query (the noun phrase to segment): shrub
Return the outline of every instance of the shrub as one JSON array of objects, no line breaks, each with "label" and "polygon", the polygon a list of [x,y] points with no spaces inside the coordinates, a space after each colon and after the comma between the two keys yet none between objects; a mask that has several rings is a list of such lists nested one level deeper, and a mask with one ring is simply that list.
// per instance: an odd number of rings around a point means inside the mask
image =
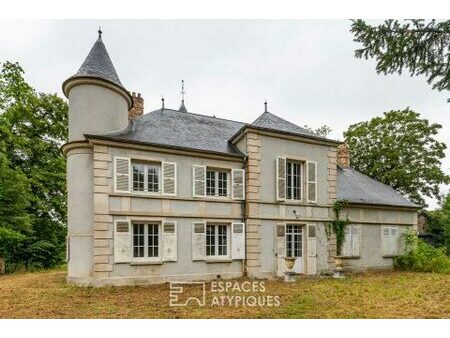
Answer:
[{"label": "shrub", "polygon": [[26,250],[28,258],[28,268],[34,270],[32,269],[36,269],[49,268],[54,267],[62,263],[63,259],[60,252],[59,248],[51,242],[45,240],[41,240],[31,244]]},{"label": "shrub", "polygon": [[450,259],[446,254],[446,248],[442,247],[436,248],[426,243],[422,240],[418,238],[416,233],[412,231],[409,231],[403,234],[405,245],[405,254],[398,256],[394,259],[394,267],[401,270],[406,270],[427,272],[450,273]]},{"label": "shrub", "polygon": [[10,272],[15,270],[15,266],[20,262],[26,242],[26,236],[18,232],[8,228],[0,227],[0,257],[5,258],[6,267],[6,271]]}]

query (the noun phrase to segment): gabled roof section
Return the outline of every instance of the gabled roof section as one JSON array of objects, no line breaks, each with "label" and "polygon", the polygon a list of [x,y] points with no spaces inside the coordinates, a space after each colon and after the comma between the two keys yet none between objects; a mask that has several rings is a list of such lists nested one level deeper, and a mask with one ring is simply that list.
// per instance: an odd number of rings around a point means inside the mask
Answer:
[{"label": "gabled roof section", "polygon": [[318,137],[318,135],[308,130],[281,118],[269,112],[265,112],[257,118],[254,122],[249,125],[253,126],[280,131]]},{"label": "gabled roof section", "polygon": [[240,134],[247,128],[251,128],[274,132],[277,133],[286,134],[304,137],[314,139],[319,141],[331,143],[336,145],[341,143],[341,142],[323,137],[316,134],[306,129],[279,117],[267,111],[262,114],[253,122],[249,124],[244,125],[237,133],[230,138],[230,142],[234,142],[238,139]]},{"label": "gabled roof section", "polygon": [[391,206],[418,208],[418,206],[414,204],[391,187],[367,176],[352,168],[343,168],[338,166],[337,177],[337,196],[338,200],[346,200],[351,203]]},{"label": "gabled roof section", "polygon": [[240,122],[175,110],[169,109],[158,109],[142,116],[133,121],[127,129],[120,132],[103,135],[86,135],[88,136],[133,143],[137,143],[184,149],[188,149],[196,151],[209,152],[240,157],[245,156],[236,147],[228,142],[229,138],[241,128],[244,124]]}]

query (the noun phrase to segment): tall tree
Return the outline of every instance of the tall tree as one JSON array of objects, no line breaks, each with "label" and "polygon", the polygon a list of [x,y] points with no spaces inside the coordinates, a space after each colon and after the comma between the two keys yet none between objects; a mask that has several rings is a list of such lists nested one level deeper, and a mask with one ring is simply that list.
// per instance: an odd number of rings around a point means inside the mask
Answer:
[{"label": "tall tree", "polygon": [[450,192],[445,196],[444,196],[440,204],[440,207],[436,210],[427,212],[429,219],[429,230],[435,237],[437,241],[437,245],[446,247],[447,252],[450,256]]},{"label": "tall tree", "polygon": [[25,81],[23,69],[16,63],[6,62],[2,64],[0,76],[0,147],[3,151],[11,170],[25,177],[28,190],[28,203],[26,208],[32,227],[32,236],[35,241],[45,240],[63,248],[65,240],[66,210],[65,157],[61,154],[60,147],[67,140],[67,104],[55,94],[38,93]]},{"label": "tall tree", "polygon": [[344,134],[345,140],[350,149],[352,167],[384,183],[389,185],[415,202],[420,205],[425,205],[423,196],[439,198],[439,184],[450,184],[450,177],[441,170],[441,161],[445,156],[446,145],[438,141],[434,138],[442,127],[438,124],[431,124],[425,119],[420,119],[419,114],[407,108],[401,111],[393,111],[385,112],[382,117],[378,117],[366,122],[361,122],[350,126]]},{"label": "tall tree", "polygon": [[307,125],[304,125],[304,128],[318,135],[323,137],[327,137],[331,132],[332,130],[328,125],[324,125],[319,127],[315,129]]},{"label": "tall tree", "polygon": [[372,26],[361,20],[352,20],[351,31],[354,35],[354,41],[361,43],[363,48],[356,49],[355,54],[356,58],[375,58],[377,62],[376,69],[378,73],[401,73],[406,69],[411,76],[422,75],[426,76],[433,89],[450,91],[450,20],[443,21],[429,20],[406,20],[402,21],[390,19],[377,26]]}]

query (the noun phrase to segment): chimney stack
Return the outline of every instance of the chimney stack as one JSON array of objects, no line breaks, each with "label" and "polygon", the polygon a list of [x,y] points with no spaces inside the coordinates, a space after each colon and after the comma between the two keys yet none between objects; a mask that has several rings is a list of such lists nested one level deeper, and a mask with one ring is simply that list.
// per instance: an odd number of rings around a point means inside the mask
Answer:
[{"label": "chimney stack", "polygon": [[136,92],[132,92],[133,107],[129,110],[129,120],[132,120],[137,118],[143,115],[144,111],[144,100],[139,92],[136,96]]},{"label": "chimney stack", "polygon": [[344,143],[338,146],[337,161],[338,165],[344,168],[346,168],[350,167],[350,156],[348,148],[346,144]]}]

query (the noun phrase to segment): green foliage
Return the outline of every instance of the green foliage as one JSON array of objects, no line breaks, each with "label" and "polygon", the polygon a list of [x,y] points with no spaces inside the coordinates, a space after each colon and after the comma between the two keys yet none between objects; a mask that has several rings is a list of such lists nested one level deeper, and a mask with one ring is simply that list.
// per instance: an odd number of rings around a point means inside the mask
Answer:
[{"label": "green foliage", "polygon": [[360,58],[375,58],[377,63],[376,71],[383,74],[402,73],[405,68],[411,76],[425,75],[429,84],[433,84],[433,89],[442,90],[450,90],[450,20],[441,21],[431,20],[408,20],[402,21],[390,19],[377,26],[372,26],[361,20],[353,20],[351,30],[354,35],[354,41],[361,43],[363,47],[355,51],[355,57]]},{"label": "green foliage", "polygon": [[[59,147],[66,142],[68,133],[67,104],[55,94],[38,93],[25,81],[22,68],[16,63],[6,62],[1,65],[0,80],[0,170],[0,226],[7,227],[19,232],[27,236],[27,245],[34,248],[33,243],[45,240],[52,244],[59,252],[63,252],[66,233],[66,188],[65,175],[66,161]],[[49,255],[52,250],[48,245],[44,251],[42,242],[40,254],[46,251]],[[52,262],[53,257],[47,257],[48,262]],[[57,254],[58,260],[63,255]],[[30,261],[23,262],[29,265]]]},{"label": "green foliage", "polygon": [[27,238],[26,236],[17,231],[0,226],[0,257],[4,258],[7,264],[19,260],[20,257]]},{"label": "green foliage", "polygon": [[28,233],[31,227],[30,218],[26,210],[29,202],[27,198],[28,190],[28,183],[25,176],[20,170],[16,171],[11,169],[9,165],[8,160],[2,151],[0,154],[0,227],[16,229]]},{"label": "green foliage", "polygon": [[336,235],[336,247],[337,255],[340,256],[342,252],[342,248],[345,238],[345,227],[350,223],[348,219],[344,220],[340,219],[340,212],[345,206],[348,202],[346,201],[336,201],[333,205],[333,210],[335,214],[335,219],[331,222],[325,223],[325,229],[328,240],[330,240],[332,232]]},{"label": "green foliage", "polygon": [[63,253],[59,250],[58,246],[48,241],[44,240],[39,240],[39,241],[32,243],[26,250],[28,267],[32,269],[49,268],[53,267],[61,263],[64,259],[62,255]]},{"label": "green foliage", "polygon": [[307,125],[304,125],[304,128],[318,135],[319,136],[326,137],[330,134],[332,130],[328,125],[324,125],[318,128],[314,129],[311,127]]},{"label": "green foliage", "polygon": [[351,157],[352,167],[371,177],[392,187],[419,205],[426,205],[422,196],[439,198],[439,185],[450,183],[450,177],[441,170],[441,161],[445,156],[446,145],[433,138],[443,126],[436,124],[430,124],[428,120],[419,118],[419,114],[407,108],[401,111],[393,111],[385,112],[382,117],[376,117],[366,122],[361,122],[350,126],[344,134],[345,140],[351,151]]},{"label": "green foliage", "polygon": [[394,264],[395,268],[402,270],[443,273],[450,273],[450,259],[446,254],[445,248],[436,248],[419,239],[416,233],[411,230],[403,234],[405,245],[405,254],[394,257]]},{"label": "green foliage", "polygon": [[436,210],[427,212],[428,220],[428,230],[434,237],[437,245],[445,247],[447,251],[447,254],[450,254],[450,193],[442,199],[440,207]]}]

